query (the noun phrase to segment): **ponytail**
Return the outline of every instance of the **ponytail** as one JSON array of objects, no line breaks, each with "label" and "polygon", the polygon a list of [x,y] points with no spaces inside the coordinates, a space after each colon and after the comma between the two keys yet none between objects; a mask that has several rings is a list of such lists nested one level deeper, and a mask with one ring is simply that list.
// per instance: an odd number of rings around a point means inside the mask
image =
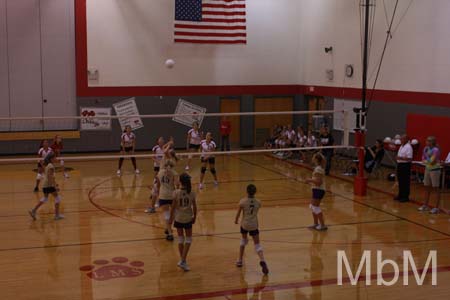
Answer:
[{"label": "ponytail", "polygon": [[186,190],[188,194],[190,194],[192,190],[191,180],[189,179],[187,183],[186,184]]},{"label": "ponytail", "polygon": [[190,194],[192,190],[192,186],[191,179],[190,175],[186,173],[182,173],[180,176],[180,182],[182,185],[186,190],[188,194]]}]

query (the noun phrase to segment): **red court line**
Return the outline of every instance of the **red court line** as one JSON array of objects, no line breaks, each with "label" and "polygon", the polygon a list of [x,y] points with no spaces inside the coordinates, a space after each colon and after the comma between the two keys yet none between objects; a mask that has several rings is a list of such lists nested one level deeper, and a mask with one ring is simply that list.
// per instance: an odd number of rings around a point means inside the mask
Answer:
[{"label": "red court line", "polygon": [[[247,288],[240,288],[225,290],[209,292],[186,294],[166,296],[162,296],[150,298],[142,298],[139,300],[190,300],[229,296],[246,294],[250,292],[252,294],[256,291],[266,292],[286,290],[326,286],[337,285],[337,277],[332,279],[327,279],[307,281],[290,283],[269,285],[258,285]],[[450,272],[450,266],[443,266],[436,269],[436,273]],[[383,273],[383,279],[392,279],[395,274],[392,272],[388,273]],[[345,277],[342,281],[344,286],[350,283],[350,277]],[[366,280],[366,276],[360,276],[357,282],[362,282]],[[370,277],[372,281],[377,279],[378,274],[372,274]],[[420,269],[417,273],[422,273],[425,269]],[[401,270],[399,279],[403,276],[403,272]],[[408,275],[413,275],[413,271],[409,271]],[[427,274],[431,274],[431,270],[427,270]]]}]

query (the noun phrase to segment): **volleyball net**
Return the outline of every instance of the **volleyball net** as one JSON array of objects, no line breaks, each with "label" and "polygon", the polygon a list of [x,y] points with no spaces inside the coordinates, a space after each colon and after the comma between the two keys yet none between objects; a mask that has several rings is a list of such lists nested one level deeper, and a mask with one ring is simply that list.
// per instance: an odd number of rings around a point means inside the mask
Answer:
[{"label": "volleyball net", "polygon": [[[202,156],[202,151],[192,151],[190,144],[198,144],[209,132],[217,147],[208,154],[217,156],[224,155],[270,154],[282,157],[303,152],[320,151],[324,149],[350,149],[351,116],[354,112],[329,110],[315,111],[271,111],[249,112],[230,112],[226,113],[186,110],[178,110],[172,114],[131,114],[111,115],[111,109],[98,109],[82,109],[79,116],[30,117],[0,118],[0,164],[21,164],[36,163],[38,150],[46,143],[51,148],[57,138],[62,138],[61,156],[66,162],[85,161],[112,160],[122,158],[150,159],[158,156],[152,150],[161,136],[164,144],[171,140],[178,157],[182,159]],[[135,137],[135,152],[120,151],[124,132],[128,126]],[[331,145],[324,143],[320,136],[324,128],[328,129],[334,141]],[[198,125],[198,133],[188,136],[188,132]]]}]

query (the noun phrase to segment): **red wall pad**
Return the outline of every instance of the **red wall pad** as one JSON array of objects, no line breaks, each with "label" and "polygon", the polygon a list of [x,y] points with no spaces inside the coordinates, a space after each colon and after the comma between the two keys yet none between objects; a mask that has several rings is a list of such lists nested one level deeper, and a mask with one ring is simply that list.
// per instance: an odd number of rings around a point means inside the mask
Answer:
[{"label": "red wall pad", "polygon": [[407,114],[407,133],[411,138],[415,138],[419,140],[420,146],[419,153],[421,154],[423,149],[425,145],[426,138],[429,136],[434,136],[436,137],[441,150],[441,159],[445,159],[445,158],[450,151],[450,117],[428,115],[412,114]]}]

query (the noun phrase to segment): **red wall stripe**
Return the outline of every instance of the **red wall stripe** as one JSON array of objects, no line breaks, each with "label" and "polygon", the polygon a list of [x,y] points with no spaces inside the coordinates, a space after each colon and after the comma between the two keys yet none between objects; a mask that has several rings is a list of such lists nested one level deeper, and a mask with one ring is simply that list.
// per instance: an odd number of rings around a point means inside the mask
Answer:
[{"label": "red wall stripe", "polygon": [[[159,86],[125,87],[89,87],[87,75],[87,31],[86,0],[75,0],[76,36],[76,60],[77,82],[77,96],[82,97],[135,96],[179,96],[202,95],[218,95],[222,96],[231,95],[249,94],[260,95],[281,95],[304,94],[349,99],[360,99],[361,89],[351,88],[320,86],[298,85],[273,85],[221,86]],[[382,90],[375,90],[373,98],[375,101],[445,107],[450,107],[450,93],[444,93]]]}]

